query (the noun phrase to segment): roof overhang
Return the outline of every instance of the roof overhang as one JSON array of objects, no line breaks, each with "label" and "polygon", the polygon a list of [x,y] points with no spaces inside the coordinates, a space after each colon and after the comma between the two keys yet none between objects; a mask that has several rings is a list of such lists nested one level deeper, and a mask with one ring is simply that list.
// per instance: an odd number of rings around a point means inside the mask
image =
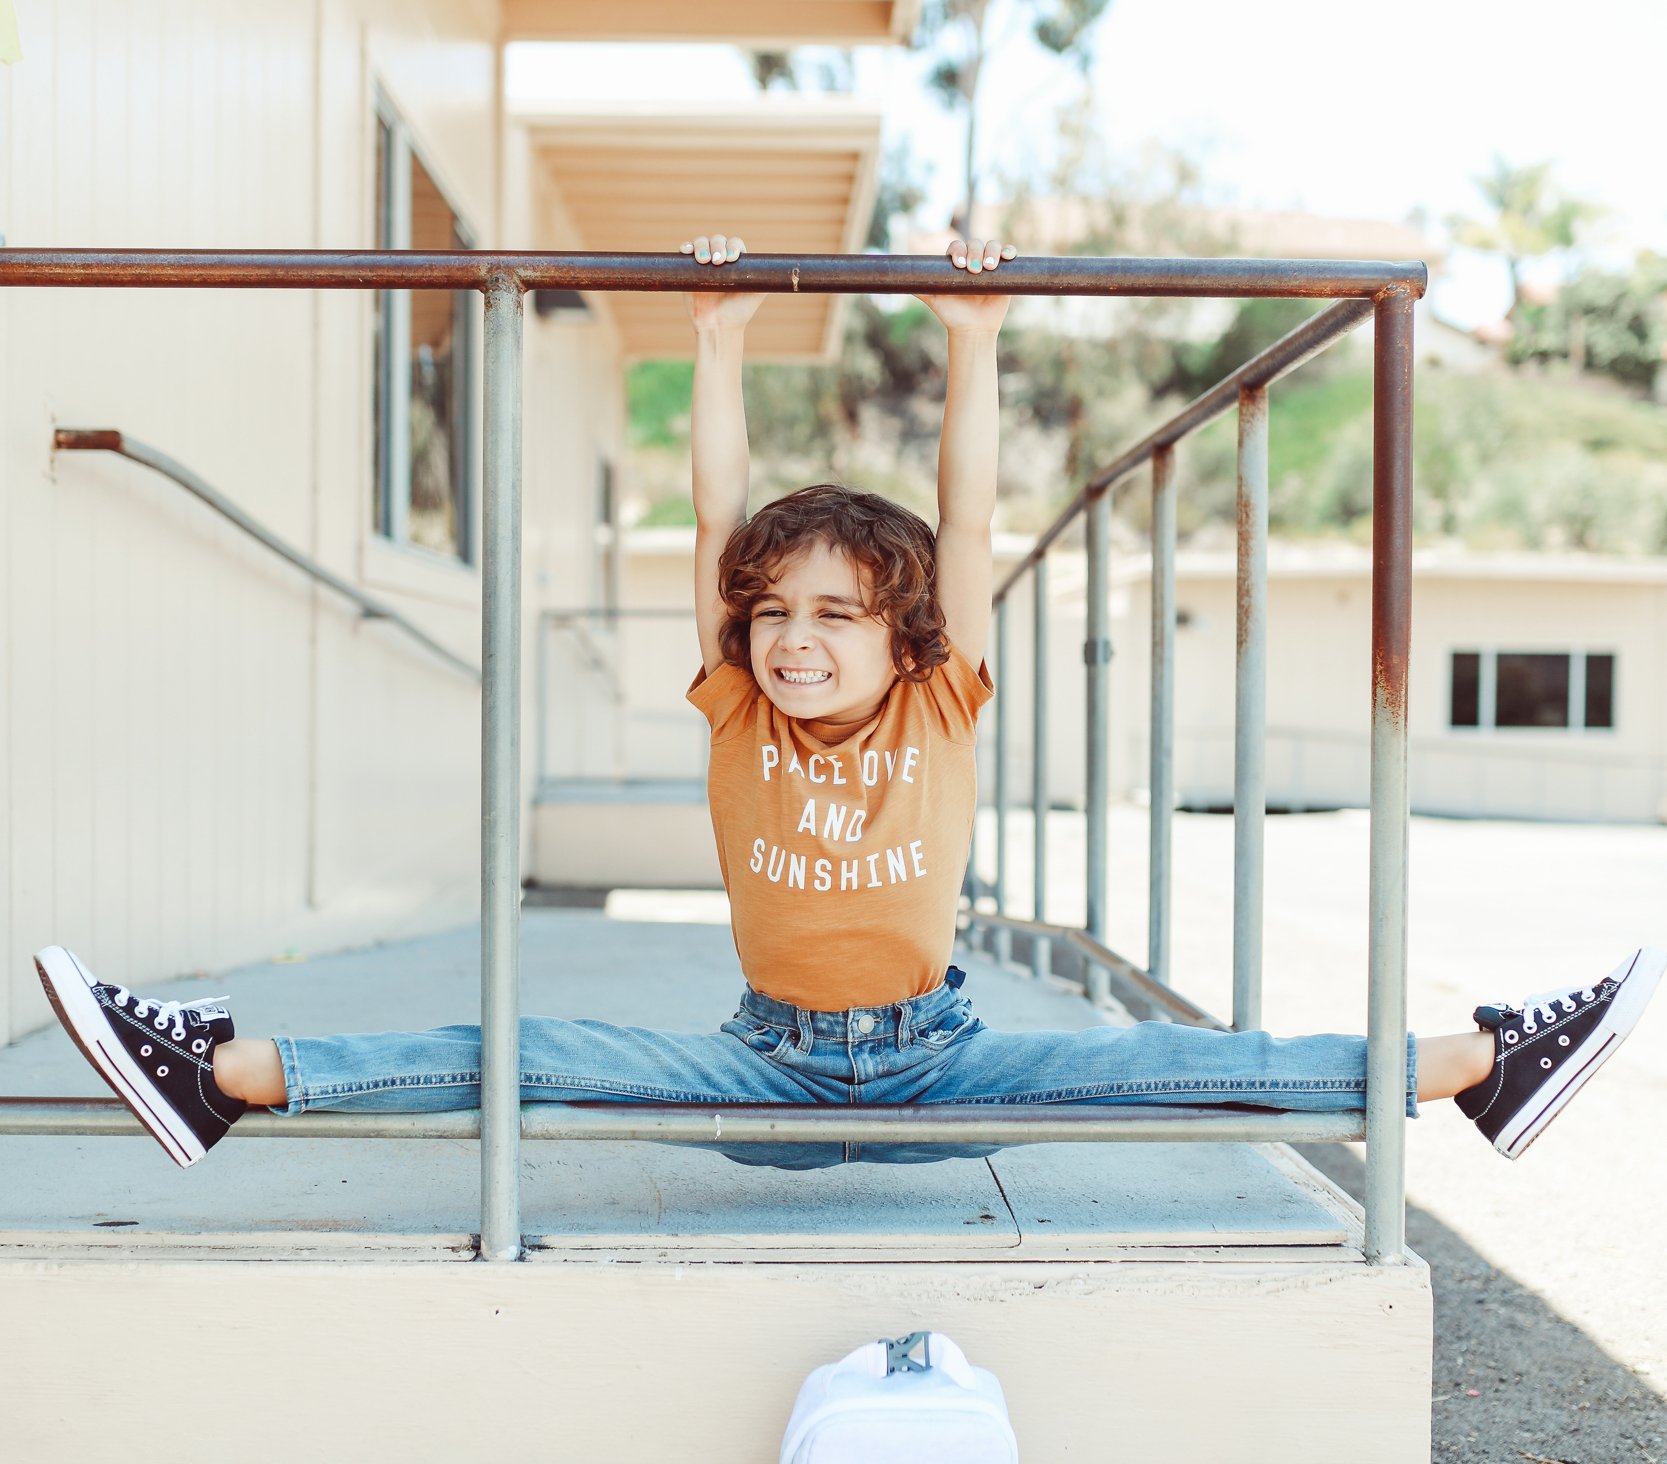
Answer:
[{"label": "roof overhang", "polygon": [[[548,198],[540,212],[547,234],[538,247],[596,252],[669,252],[697,234],[719,231],[738,236],[755,252],[817,254],[861,252],[874,204],[882,119],[878,110],[844,100],[769,96],[743,107],[628,108],[606,103],[591,109],[521,115]],[[794,361],[827,361],[837,351],[844,313],[842,296],[821,295],[770,299],[748,330],[749,358]],[[626,358],[688,358],[693,341],[683,300],[677,295],[621,293],[588,297],[613,319]]]},{"label": "roof overhang", "polygon": [[502,0],[503,41],[583,42],[658,41],[722,42],[764,49],[783,49],[796,45],[906,44],[919,18],[920,0]]}]

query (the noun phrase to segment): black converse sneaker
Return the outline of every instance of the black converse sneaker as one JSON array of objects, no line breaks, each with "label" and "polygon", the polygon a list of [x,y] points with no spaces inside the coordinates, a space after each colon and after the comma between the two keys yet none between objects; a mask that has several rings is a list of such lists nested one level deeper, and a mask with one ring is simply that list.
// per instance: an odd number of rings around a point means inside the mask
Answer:
[{"label": "black converse sneaker", "polygon": [[213,1081],[212,1059],[216,1045],[234,1036],[232,1019],[216,997],[183,1004],[136,997],[125,988],[97,982],[71,951],[54,945],[38,952],[34,959],[47,996],[65,1028],[92,1065],[178,1164],[186,1168],[202,1158],[246,1109],[244,1102],[223,1093]]},{"label": "black converse sneaker", "polygon": [[1456,1095],[1457,1104],[1502,1155],[1515,1159],[1524,1151],[1618,1047],[1638,1022],[1667,966],[1667,951],[1641,948],[1596,985],[1549,992],[1526,999],[1520,1008],[1481,1006],[1474,1012],[1477,1025],[1495,1036],[1495,1065],[1486,1080]]}]

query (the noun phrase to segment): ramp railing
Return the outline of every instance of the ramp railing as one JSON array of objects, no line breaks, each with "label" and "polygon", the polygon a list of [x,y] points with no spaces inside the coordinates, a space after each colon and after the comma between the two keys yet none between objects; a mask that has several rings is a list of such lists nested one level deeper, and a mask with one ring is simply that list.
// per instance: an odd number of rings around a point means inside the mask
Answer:
[{"label": "ramp railing", "polygon": [[[234,1135],[311,1137],[477,1137],[481,1140],[481,1259],[506,1262],[522,1255],[518,1151],[522,1138],[651,1139],[675,1142],[890,1141],[962,1143],[1158,1139],[1310,1141],[1367,1138],[1366,1260],[1393,1265],[1404,1257],[1404,1098],[1407,821],[1407,660],[1409,644],[1413,305],[1427,284],[1422,264],[1348,261],[1037,258],[1012,260],[996,275],[951,274],[933,257],[748,255],[720,272],[700,269],[684,256],[470,252],[7,250],[0,252],[0,287],[477,289],[485,295],[483,489],[481,1025],[483,1069],[479,1112],[244,1118]],[[1305,297],[1340,301],[1237,371],[1091,480],[996,594],[998,655],[1005,666],[1007,599],[1028,573],[1039,612],[1046,603],[1046,555],[1077,517],[1087,515],[1091,573],[1089,642],[1089,915],[1083,932],[1036,925],[1037,948],[1063,937],[1162,1002],[1167,958],[1173,659],[1173,448],[1187,433],[1238,404],[1240,419],[1237,826],[1235,845],[1235,1022],[1253,1026],[1259,1014],[1263,689],[1266,638],[1267,386],[1369,316],[1375,321],[1371,872],[1367,1103],[1364,1114],[1257,1113],[1227,1108],[1050,1110],[1042,1115],[958,1105],[839,1109],[740,1104],[713,1112],[630,1104],[522,1105],[519,1098],[519,1017],[522,326],[524,295],[533,289],[801,293],[992,293],[1065,296]],[[1112,489],[1150,463],[1154,498],[1153,939],[1146,971],[1105,948],[1106,539]],[[0,1098],[0,1134],[142,1133],[117,1101]],[[998,840],[1006,840],[1005,720],[997,698]],[[1036,719],[1045,733],[1045,613],[1036,614]],[[1047,807],[1045,737],[1038,737],[1031,798],[1040,816]],[[1037,839],[1036,893],[1046,881],[1045,840]],[[998,874],[996,921],[1004,920],[1005,875]]]}]

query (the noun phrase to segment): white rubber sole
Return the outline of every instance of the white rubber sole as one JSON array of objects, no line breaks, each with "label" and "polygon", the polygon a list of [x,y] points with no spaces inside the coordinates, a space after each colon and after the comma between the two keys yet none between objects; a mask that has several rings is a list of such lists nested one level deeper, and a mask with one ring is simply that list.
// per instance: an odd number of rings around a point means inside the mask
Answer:
[{"label": "white rubber sole", "polygon": [[1610,975],[1622,983],[1601,1023],[1559,1069],[1553,1081],[1538,1090],[1493,1142],[1496,1150],[1511,1160],[1519,1157],[1621,1045],[1646,1010],[1667,967],[1667,951],[1643,947]]},{"label": "white rubber sole", "polygon": [[181,1167],[190,1167],[204,1156],[206,1149],[165,1098],[129,1055],[93,992],[95,981],[72,952],[58,945],[37,952],[34,960],[47,997],[69,1035],[102,1078]]}]

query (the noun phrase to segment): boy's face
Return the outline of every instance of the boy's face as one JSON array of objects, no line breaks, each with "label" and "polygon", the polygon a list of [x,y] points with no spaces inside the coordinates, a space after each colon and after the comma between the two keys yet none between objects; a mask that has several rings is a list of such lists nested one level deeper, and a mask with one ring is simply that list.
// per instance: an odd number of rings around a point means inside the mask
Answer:
[{"label": "boy's face", "polygon": [[871,719],[898,677],[890,655],[891,629],[869,613],[867,588],[860,568],[846,555],[819,542],[785,562],[751,613],[751,670],[771,703],[794,718],[856,725]]}]

